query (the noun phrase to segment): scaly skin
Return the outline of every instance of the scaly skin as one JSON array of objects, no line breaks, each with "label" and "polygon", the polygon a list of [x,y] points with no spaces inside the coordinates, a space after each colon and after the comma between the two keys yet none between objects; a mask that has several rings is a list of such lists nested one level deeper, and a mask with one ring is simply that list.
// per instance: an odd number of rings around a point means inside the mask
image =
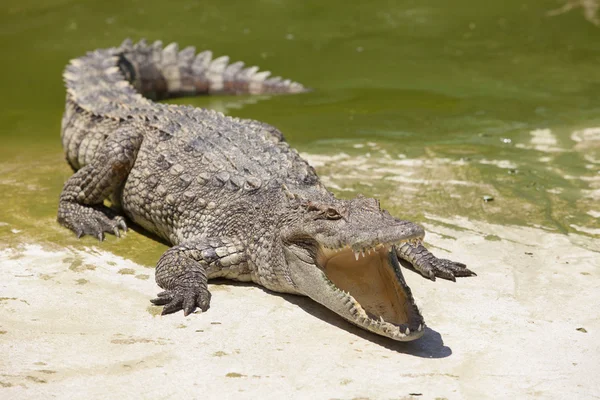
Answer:
[{"label": "scaly skin", "polygon": [[192,47],[179,52],[175,43],[163,48],[160,42],[152,44],[124,42],[119,48],[100,50],[71,61],[64,74],[67,87],[66,108],[62,124],[62,138],[67,160],[76,172],[66,183],[59,202],[58,221],[79,236],[90,235],[103,239],[106,232],[118,235],[127,228],[122,216],[102,204],[108,197],[131,221],[160,236],[173,245],[158,261],[155,280],[164,291],[152,303],[164,306],[163,315],[182,310],[186,316],[198,308],[205,312],[211,303],[206,281],[218,277],[253,282],[275,291],[307,295],[360,327],[397,340],[412,340],[422,336],[424,323],[399,267],[398,257],[429,279],[475,275],[462,264],[436,258],[422,246],[423,229],[414,223],[399,220],[380,208],[378,201],[360,196],[352,200],[337,200],[321,183],[313,168],[288,146],[279,130],[262,122],[232,118],[213,111],[155,103],[148,99],[212,93],[298,93],[306,90],[302,85],[278,78],[267,79],[268,74],[238,63],[229,64],[225,56],[212,61],[210,51],[196,55]]}]

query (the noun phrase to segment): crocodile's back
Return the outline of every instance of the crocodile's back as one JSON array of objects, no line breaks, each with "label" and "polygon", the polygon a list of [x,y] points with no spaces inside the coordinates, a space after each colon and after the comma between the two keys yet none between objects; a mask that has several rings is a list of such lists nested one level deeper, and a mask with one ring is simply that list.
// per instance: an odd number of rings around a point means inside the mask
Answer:
[{"label": "crocodile's back", "polygon": [[[245,210],[251,209],[247,203],[264,201],[267,192],[272,190],[279,195],[283,184],[292,187],[321,185],[312,167],[287,144],[276,129],[266,124],[227,117],[217,112],[177,106],[164,108],[164,115],[159,118],[177,121],[178,128],[171,134],[150,126],[143,126],[147,131],[120,198],[123,208],[135,222],[173,242],[185,234],[181,229],[189,229],[191,224],[206,231],[193,233],[208,236],[212,225],[222,230],[222,224],[211,224],[201,219],[235,215],[236,205]],[[230,229],[240,229],[232,224]]]}]

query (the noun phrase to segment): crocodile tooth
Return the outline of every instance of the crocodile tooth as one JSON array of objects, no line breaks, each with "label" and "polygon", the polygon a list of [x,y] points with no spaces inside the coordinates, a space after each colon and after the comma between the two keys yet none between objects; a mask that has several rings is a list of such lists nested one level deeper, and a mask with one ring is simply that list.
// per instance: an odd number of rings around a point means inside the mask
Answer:
[{"label": "crocodile tooth", "polygon": [[418,329],[416,329],[420,332],[422,329],[422,324],[419,324]]},{"label": "crocodile tooth", "polygon": [[405,331],[405,334],[408,336],[410,333],[410,329],[407,327]]},{"label": "crocodile tooth", "polygon": [[354,255],[357,262],[359,259],[359,252],[353,250]]},{"label": "crocodile tooth", "polygon": [[360,253],[363,258],[365,257],[364,250],[361,249]]},{"label": "crocodile tooth", "polygon": [[371,248],[367,248],[367,252],[369,256],[371,253]]},{"label": "crocodile tooth", "polygon": [[379,317],[381,323],[384,324],[382,323],[386,323],[385,322],[382,316]]}]

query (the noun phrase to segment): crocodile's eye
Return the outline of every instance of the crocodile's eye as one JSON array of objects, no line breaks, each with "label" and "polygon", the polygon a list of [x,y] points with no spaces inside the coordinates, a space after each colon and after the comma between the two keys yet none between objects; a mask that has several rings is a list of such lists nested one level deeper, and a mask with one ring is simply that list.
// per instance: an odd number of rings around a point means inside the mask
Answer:
[{"label": "crocodile's eye", "polygon": [[333,208],[328,208],[325,213],[326,218],[332,220],[336,220],[342,218],[341,214],[338,211]]}]

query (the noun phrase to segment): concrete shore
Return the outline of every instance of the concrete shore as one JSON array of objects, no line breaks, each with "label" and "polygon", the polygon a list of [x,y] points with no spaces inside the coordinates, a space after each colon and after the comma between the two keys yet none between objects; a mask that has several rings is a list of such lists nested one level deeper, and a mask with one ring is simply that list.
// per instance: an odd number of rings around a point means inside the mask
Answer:
[{"label": "concrete shore", "polygon": [[[425,336],[416,342],[400,343],[362,331],[307,298],[275,294],[254,286],[223,281],[211,284],[212,306],[206,314],[160,316],[160,309],[147,301],[157,292],[152,269],[103,250],[101,244],[84,250],[22,240],[22,244],[0,250],[0,397],[7,399],[52,398],[235,398],[396,399],[598,398],[600,394],[600,321],[597,307],[600,302],[600,244],[587,236],[557,234],[540,229],[496,225],[428,216],[428,242],[435,254],[467,263],[479,276],[454,283],[440,280],[434,284],[409,271],[404,272],[428,325]],[[16,226],[11,234],[21,235]]]}]

